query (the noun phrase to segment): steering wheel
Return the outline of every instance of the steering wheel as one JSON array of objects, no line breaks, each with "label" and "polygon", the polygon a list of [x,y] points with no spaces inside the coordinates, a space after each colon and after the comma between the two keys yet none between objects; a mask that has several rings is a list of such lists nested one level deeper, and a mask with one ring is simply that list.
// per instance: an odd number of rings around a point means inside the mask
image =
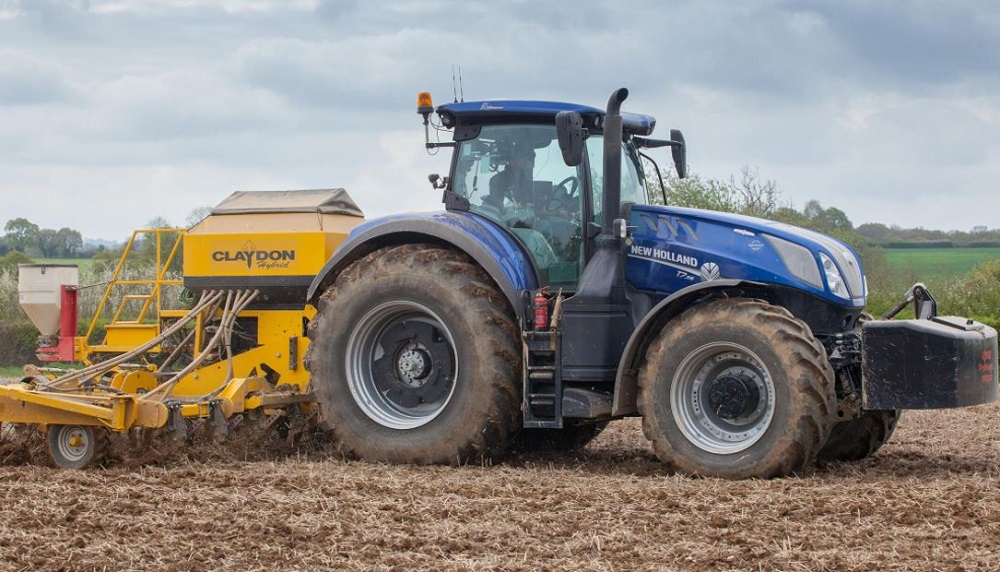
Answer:
[{"label": "steering wheel", "polygon": [[[562,188],[565,193],[566,198],[577,198],[580,187],[580,180],[575,176],[569,176],[555,185],[555,187]],[[569,182],[570,186],[566,186]]]}]

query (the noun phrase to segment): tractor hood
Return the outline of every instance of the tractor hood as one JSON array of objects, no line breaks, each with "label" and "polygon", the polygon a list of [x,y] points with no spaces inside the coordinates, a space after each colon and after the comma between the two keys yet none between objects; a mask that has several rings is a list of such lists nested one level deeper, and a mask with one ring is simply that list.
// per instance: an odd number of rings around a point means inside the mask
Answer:
[{"label": "tractor hood", "polygon": [[706,210],[648,205],[632,205],[630,212],[631,242],[625,247],[629,262],[626,272],[629,282],[638,288],[668,294],[699,282],[720,279],[742,279],[782,285],[806,291],[840,306],[857,308],[865,306],[867,289],[859,257],[853,249],[839,240],[805,229],[782,223],[752,217]]}]

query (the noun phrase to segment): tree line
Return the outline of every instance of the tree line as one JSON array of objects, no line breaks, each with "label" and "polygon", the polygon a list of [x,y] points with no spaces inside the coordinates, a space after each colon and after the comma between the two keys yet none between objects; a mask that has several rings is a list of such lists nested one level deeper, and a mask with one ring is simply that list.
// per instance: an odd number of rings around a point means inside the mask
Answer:
[{"label": "tree line", "polygon": [[757,170],[744,165],[739,176],[731,176],[729,180],[705,179],[695,174],[681,180],[668,171],[661,180],[652,169],[647,181],[652,200],[657,203],[750,215],[804,227],[835,236],[856,247],[862,244],[887,247],[962,246],[981,246],[1000,247],[1000,228],[992,229],[982,225],[973,227],[968,231],[952,231],[930,230],[921,227],[903,228],[895,224],[865,223],[856,227],[843,211],[834,207],[825,207],[817,200],[808,201],[800,211],[784,199],[775,181],[761,179]]},{"label": "tree line", "polygon": [[818,200],[809,200],[800,211],[784,199],[776,181],[761,179],[757,170],[744,165],[739,176],[731,176],[729,180],[706,179],[694,174],[681,180],[668,171],[662,180],[653,173],[646,181],[653,203],[729,212],[773,220],[807,228],[842,239],[856,247],[869,240],[858,232],[849,218],[842,210],[835,207],[823,207]]},{"label": "tree line", "polygon": [[866,223],[857,227],[856,232],[867,239],[874,243],[888,247],[915,247],[930,246],[947,247],[951,246],[980,247],[1000,247],[1000,229],[989,229],[985,226],[975,226],[969,231],[950,231],[930,230],[922,228],[902,228],[897,225],[887,225],[879,223]]},{"label": "tree line", "polygon": [[83,237],[79,231],[66,227],[57,229],[42,228],[38,225],[24,218],[15,218],[6,222],[4,229],[4,235],[0,237],[0,257],[16,251],[30,257],[53,258],[80,258],[92,256],[94,252],[85,251]]},{"label": "tree line", "polygon": [[846,213],[835,207],[825,207],[817,200],[809,200],[802,209],[797,209],[783,196],[775,180],[762,179],[756,169],[744,166],[738,176],[731,176],[729,180],[706,179],[693,174],[682,180],[668,172],[663,178],[657,177],[654,169],[646,179],[652,201],[660,204],[707,209],[759,217],[809,229],[834,237],[850,245],[861,257],[869,284],[888,285],[894,282],[893,273],[880,246],[859,233]]},{"label": "tree line", "polygon": [[[100,259],[117,258],[121,253],[121,247],[109,249],[102,245],[86,246],[80,231],[65,227],[57,230],[42,227],[22,217],[7,220],[3,228],[4,234],[0,236],[0,258],[12,259],[17,258],[19,262],[26,262],[20,258],[96,258]],[[189,228],[210,214],[212,207],[202,206],[194,209],[187,215],[185,223]],[[163,217],[155,217],[143,227],[148,229],[171,228],[175,226]]]}]

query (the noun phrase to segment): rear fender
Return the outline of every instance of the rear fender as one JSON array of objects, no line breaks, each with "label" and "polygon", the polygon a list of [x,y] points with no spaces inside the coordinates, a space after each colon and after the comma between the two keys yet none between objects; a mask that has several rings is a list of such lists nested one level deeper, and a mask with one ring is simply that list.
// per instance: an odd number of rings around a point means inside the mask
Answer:
[{"label": "rear fender", "polygon": [[522,291],[536,289],[538,282],[534,267],[528,255],[514,237],[487,219],[471,213],[437,212],[396,215],[373,220],[356,227],[312,281],[307,293],[307,301],[316,306],[320,296],[349,265],[376,250],[391,245],[425,242],[444,245],[468,255],[492,278],[520,317],[520,300]]},{"label": "rear fender", "polygon": [[647,348],[653,339],[669,321],[687,309],[708,299],[724,297],[757,297],[766,298],[766,284],[742,280],[727,280],[723,279],[700,283],[681,290],[662,300],[646,314],[632,334],[626,345],[617,371],[612,408],[612,416],[623,416],[637,413],[638,372]]}]

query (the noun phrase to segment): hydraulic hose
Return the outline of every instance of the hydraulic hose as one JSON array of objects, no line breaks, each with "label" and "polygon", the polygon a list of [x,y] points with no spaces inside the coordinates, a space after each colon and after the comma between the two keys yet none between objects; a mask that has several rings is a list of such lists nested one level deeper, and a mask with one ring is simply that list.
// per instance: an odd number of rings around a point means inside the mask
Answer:
[{"label": "hydraulic hose", "polygon": [[178,331],[209,306],[220,300],[225,293],[221,291],[209,291],[204,294],[199,302],[187,314],[151,340],[127,352],[109,360],[88,366],[55,379],[50,382],[41,384],[43,388],[59,388],[73,381],[81,380],[88,377],[99,377],[116,366],[144,353]]},{"label": "hydraulic hose", "polygon": [[[141,397],[139,401],[151,401],[158,396],[158,402],[166,399],[176,384],[200,365],[220,343],[231,338],[231,331],[239,314],[259,295],[259,290],[240,291],[234,292],[230,291],[227,297],[219,327],[216,332],[203,350],[191,363],[168,379]],[[227,358],[229,365],[225,380],[216,390],[208,395],[214,395],[221,391],[232,378],[233,370],[231,348],[227,348]]]}]

